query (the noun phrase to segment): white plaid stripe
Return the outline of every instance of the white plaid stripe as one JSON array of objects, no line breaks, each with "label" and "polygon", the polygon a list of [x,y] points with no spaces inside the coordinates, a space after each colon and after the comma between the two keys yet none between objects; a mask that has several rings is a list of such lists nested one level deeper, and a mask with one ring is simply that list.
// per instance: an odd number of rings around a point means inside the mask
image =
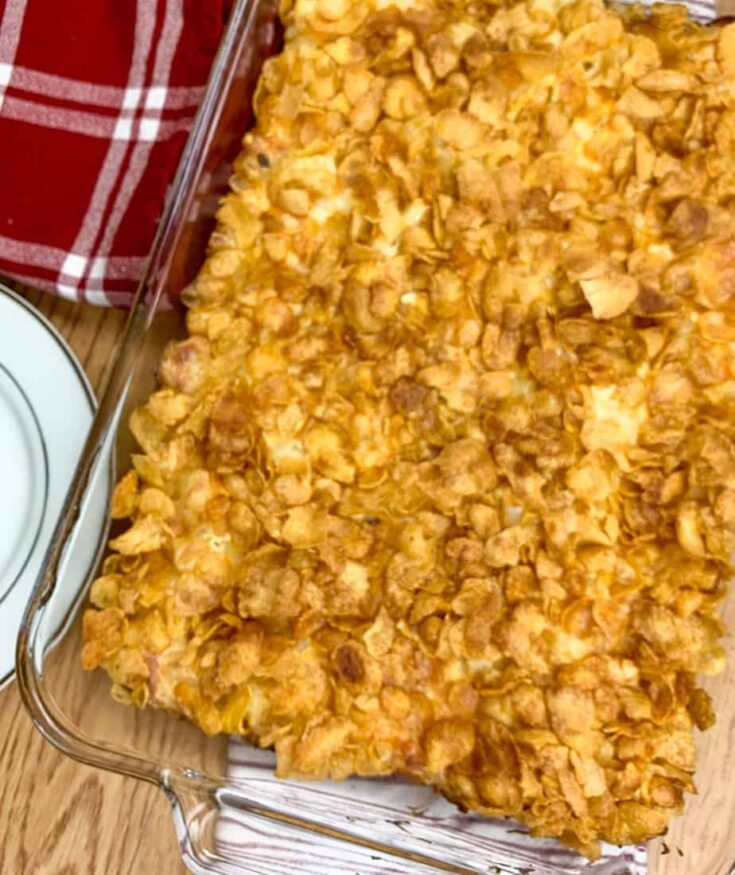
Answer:
[{"label": "white plaid stripe", "polygon": [[143,118],[140,122],[138,133],[138,140],[145,142],[151,142],[157,139],[161,125],[160,119]]},{"label": "white plaid stripe", "polygon": [[[147,93],[159,91],[155,85],[149,89],[139,88],[123,88],[82,81],[14,65],[12,69],[12,82],[14,90],[20,90],[32,95],[55,98],[88,106],[95,106],[112,110],[127,109],[135,109],[141,102],[154,108],[156,98],[149,98]],[[165,103],[166,109],[195,109],[201,101],[205,87],[192,87],[178,86],[166,89]],[[3,67],[7,67],[9,76],[10,65],[0,63],[0,83],[2,83]]]},{"label": "white plaid stripe", "polygon": [[133,139],[133,118],[127,118],[121,117],[117,119],[112,132],[112,138],[115,140],[129,141]]},{"label": "white plaid stripe", "polygon": [[146,94],[144,104],[146,110],[162,110],[166,104],[167,100],[168,88],[159,85],[148,88]]},{"label": "white plaid stripe", "polygon": [[53,129],[69,131],[101,139],[110,139],[127,142],[138,140],[150,141],[167,137],[179,131],[188,130],[191,123],[191,116],[161,121],[159,110],[147,110],[142,113],[127,108],[122,110],[117,118],[96,113],[60,106],[51,106],[6,94],[2,110],[4,117]]},{"label": "white plaid stripe", "polygon": [[[131,200],[146,169],[152,149],[152,143],[165,123],[160,122],[160,112],[166,102],[167,88],[173,62],[184,25],[183,0],[166,0],[162,31],[157,45],[152,79],[156,84],[147,90],[146,113],[139,123],[138,142],[134,145],[130,160],[130,165],[118,192],[100,244],[95,254],[97,258],[106,257],[111,250],[115,234],[129,206]],[[85,287],[85,298],[92,303],[90,295],[89,282]],[[148,103],[159,104],[154,110]]]},{"label": "white plaid stripe", "polygon": [[[157,97],[150,98],[147,93],[160,91],[156,85],[148,89],[140,88],[118,88],[112,85],[100,85],[95,82],[86,82],[80,79],[68,79],[67,77],[0,62],[0,85],[9,83],[3,83],[3,70],[9,81],[11,69],[13,78],[13,89],[42,97],[51,97],[88,106],[97,106],[107,109],[135,109],[142,102],[154,109]],[[175,86],[166,90],[166,109],[195,109],[200,103],[204,94],[204,87]]]},{"label": "white plaid stripe", "polygon": [[4,103],[5,92],[12,78],[12,67],[14,63],[22,29],[25,14],[27,6],[27,0],[6,0],[5,8],[0,21],[0,65],[2,69],[0,73],[0,110]]},{"label": "white plaid stripe", "polygon": [[80,278],[84,275],[87,264],[87,260],[86,256],[70,253],[67,256],[62,266],[61,273],[67,277]]},{"label": "white plaid stripe", "polygon": [[[137,279],[141,274],[147,260],[147,256],[113,256],[105,257],[97,256],[87,260],[86,268],[87,280],[87,286],[91,289],[102,289],[106,280],[124,280]],[[61,279],[67,279],[66,275]]]},{"label": "white plaid stripe", "polygon": [[[102,290],[107,280],[135,280],[140,276],[147,260],[146,256],[138,255],[117,255],[93,258],[90,262],[85,255],[71,253],[53,246],[46,246],[26,240],[18,240],[0,235],[0,256],[10,261],[14,261],[20,264],[32,264],[41,269],[56,273],[59,285],[64,287],[64,291],[72,297],[76,298],[76,286],[86,270],[88,279],[87,284],[90,290]],[[29,275],[29,280],[37,285],[43,282]],[[14,276],[23,277],[22,273],[14,271]],[[53,288],[51,281],[47,286]]]},{"label": "white plaid stripe", "polygon": [[46,269],[59,271],[68,253],[60,248],[15,239],[0,235],[0,250],[4,257],[22,264],[34,264]]},{"label": "white plaid stripe", "polygon": [[[29,274],[21,270],[14,270],[12,278],[22,283],[37,289],[41,289],[56,293],[59,293],[58,283],[52,280],[45,280],[34,273]],[[31,264],[31,268],[35,268],[35,264]]]},{"label": "white plaid stripe", "polygon": [[[60,281],[70,287],[82,274],[78,266],[80,260],[87,256],[71,254],[62,249],[29,241],[22,241],[0,235],[0,250],[5,258],[21,264],[31,264],[59,275]],[[97,281],[100,289],[105,279],[122,280],[135,279],[139,277],[146,262],[146,256],[111,256],[94,258],[89,264],[88,275],[91,287]]]},{"label": "white plaid stripe", "polygon": [[107,263],[107,259],[102,257],[97,257],[92,260],[89,272],[89,279],[92,281],[97,281],[104,280],[106,272]]},{"label": "white plaid stripe", "polygon": [[135,110],[139,106],[142,93],[142,88],[126,88],[123,93],[123,97],[121,105],[123,110]]}]

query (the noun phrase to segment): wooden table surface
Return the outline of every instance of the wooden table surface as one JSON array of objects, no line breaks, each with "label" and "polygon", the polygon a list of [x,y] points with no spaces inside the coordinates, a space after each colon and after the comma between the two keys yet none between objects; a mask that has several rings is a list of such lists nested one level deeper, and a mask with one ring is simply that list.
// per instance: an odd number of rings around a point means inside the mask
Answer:
[{"label": "wooden table surface", "polygon": [[[0,875],[150,875],[178,875],[187,871],[181,863],[169,805],[163,794],[151,785],[86,767],[65,757],[41,738],[22,707],[15,683],[0,694]],[[704,792],[687,802],[687,817],[674,819],[665,845],[660,841],[651,843],[648,875],[725,875],[735,857],[735,835],[730,827],[735,817],[735,793],[730,789],[735,761],[735,658],[733,638],[725,639],[730,658],[726,674],[704,682],[715,696],[720,719],[716,727],[704,736],[696,782]],[[47,315],[71,344],[96,389],[102,383],[114,344],[123,326],[125,313],[76,305],[30,291],[25,296]],[[78,671],[78,650],[70,645],[59,656],[72,679]],[[735,628],[735,596],[726,602],[725,619],[730,628]],[[172,735],[183,731],[172,722]],[[680,856],[675,849],[682,848],[686,855]],[[177,744],[184,741],[176,734]]]},{"label": "wooden table surface", "polygon": [[[150,875],[178,875],[187,871],[181,862],[169,804],[162,793],[149,784],[96,770],[72,761],[54,749],[35,730],[21,703],[15,682],[0,694],[0,874],[5,875]],[[38,293],[29,293],[25,296],[47,315],[69,341],[97,389],[102,379],[115,341],[124,323],[123,313],[67,303]],[[78,670],[76,653],[63,654],[72,673]]]}]

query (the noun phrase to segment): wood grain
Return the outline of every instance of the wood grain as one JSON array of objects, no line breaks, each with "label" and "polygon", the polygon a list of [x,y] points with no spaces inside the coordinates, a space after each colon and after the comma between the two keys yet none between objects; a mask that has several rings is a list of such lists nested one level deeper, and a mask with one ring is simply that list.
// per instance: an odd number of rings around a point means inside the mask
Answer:
[{"label": "wood grain", "polygon": [[[151,785],[92,769],[70,760],[50,746],[34,728],[21,703],[15,683],[0,694],[0,874],[5,875],[118,875],[146,875],[154,873],[177,875],[186,871],[180,860],[169,804],[163,794]],[[125,313],[72,304],[30,291],[25,296],[59,328],[78,356],[96,389],[101,385],[125,319]],[[61,648],[56,656],[71,678],[79,672],[75,648]],[[179,730],[179,723],[171,721],[172,738]],[[114,710],[106,719],[114,719]]]}]

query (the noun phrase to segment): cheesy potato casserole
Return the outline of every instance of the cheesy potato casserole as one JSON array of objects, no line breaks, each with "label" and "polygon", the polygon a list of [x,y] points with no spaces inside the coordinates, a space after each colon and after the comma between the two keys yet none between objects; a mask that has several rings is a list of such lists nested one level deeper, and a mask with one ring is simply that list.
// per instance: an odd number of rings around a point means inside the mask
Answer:
[{"label": "cheesy potato casserole", "polygon": [[714,722],[710,698],[696,680],[724,666],[717,606],[731,571],[735,510],[735,26],[698,27],[677,7],[610,9],[599,0],[283,0],[285,48],[264,65],[255,100],[257,124],[245,139],[205,265],[185,295],[189,336],[167,348],[159,367],[160,386],[129,423],[141,449],[115,492],[112,515],[128,523],[114,539],[84,618],[82,665],[107,671],[115,700],[182,713],[208,733],[235,733],[277,752],[278,775],[308,779],[396,773],[426,782],[464,808],[490,815],[509,815],[594,857],[602,840],[631,844],[662,833],[694,787],[694,731]]}]

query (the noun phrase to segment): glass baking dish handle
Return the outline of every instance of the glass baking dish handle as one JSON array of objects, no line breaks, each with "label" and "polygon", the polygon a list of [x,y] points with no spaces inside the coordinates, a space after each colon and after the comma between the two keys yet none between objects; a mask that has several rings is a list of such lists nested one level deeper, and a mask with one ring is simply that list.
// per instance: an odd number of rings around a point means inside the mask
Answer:
[{"label": "glass baking dish handle", "polygon": [[[358,872],[362,875],[436,875],[441,872],[469,875],[490,871],[502,875],[518,875],[518,867],[467,868],[459,863],[440,862],[431,851],[431,841],[411,833],[406,821],[347,815],[353,827],[348,831],[325,824],[335,813],[325,809],[324,818],[302,818],[295,812],[268,803],[266,783],[261,781],[265,794],[259,793],[258,780],[244,782],[242,788],[206,786],[199,775],[186,775],[179,772],[164,776],[164,789],[171,803],[182,856],[188,868],[199,875],[216,872],[228,875],[271,875],[275,872],[299,871],[299,875],[324,875],[329,872]],[[596,869],[594,875],[605,875],[604,871]],[[420,848],[422,841],[425,845],[424,854]]]},{"label": "glass baking dish handle", "polygon": [[601,858],[591,863],[551,839],[529,841],[528,830],[515,822],[464,814],[427,787],[410,781],[355,778],[339,782],[303,782],[273,778],[274,755],[236,743],[231,748],[231,769],[225,785],[209,783],[195,772],[166,774],[163,786],[172,804],[182,854],[189,868],[196,873],[249,873],[259,875],[297,871],[302,875],[355,872],[365,875],[430,875],[446,871],[462,875],[520,875],[526,871],[540,875],[639,875],[646,870],[644,847],[630,847],[623,854],[605,846]]}]

